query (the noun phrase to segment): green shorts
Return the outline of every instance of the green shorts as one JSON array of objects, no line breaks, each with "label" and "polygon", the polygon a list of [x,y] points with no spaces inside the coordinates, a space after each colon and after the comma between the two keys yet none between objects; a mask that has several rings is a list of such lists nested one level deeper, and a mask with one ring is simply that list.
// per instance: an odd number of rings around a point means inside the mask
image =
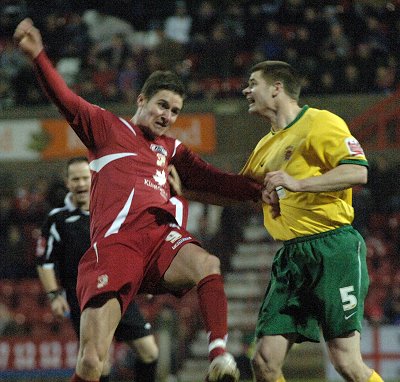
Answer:
[{"label": "green shorts", "polygon": [[319,342],[321,328],[326,341],[335,338],[355,330],[361,331],[364,309],[364,301],[368,290],[369,280],[366,262],[366,247],[362,236],[351,226],[346,226],[327,232],[295,239],[284,242],[284,246],[277,252],[273,262],[270,281],[259,314],[256,330],[256,338],[268,335],[287,334],[298,333],[297,342],[310,341]]}]

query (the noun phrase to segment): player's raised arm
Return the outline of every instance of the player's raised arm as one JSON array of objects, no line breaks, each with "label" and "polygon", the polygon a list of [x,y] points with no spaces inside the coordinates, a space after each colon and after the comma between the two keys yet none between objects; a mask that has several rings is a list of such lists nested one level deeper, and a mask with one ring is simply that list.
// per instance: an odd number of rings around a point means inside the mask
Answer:
[{"label": "player's raised arm", "polygon": [[90,134],[82,129],[76,130],[72,124],[76,117],[81,106],[88,103],[72,91],[67,85],[64,80],[51,63],[45,52],[40,31],[33,24],[31,19],[27,18],[19,23],[14,33],[14,39],[20,48],[33,62],[36,74],[42,88],[49,98],[55,105],[74,129],[82,141],[86,146],[90,145]]}]

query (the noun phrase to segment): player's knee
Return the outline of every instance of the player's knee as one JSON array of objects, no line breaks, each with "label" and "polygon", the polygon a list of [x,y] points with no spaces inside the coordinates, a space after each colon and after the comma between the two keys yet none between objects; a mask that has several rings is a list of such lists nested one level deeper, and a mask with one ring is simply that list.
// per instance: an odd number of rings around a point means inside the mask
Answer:
[{"label": "player's knee", "polygon": [[101,360],[99,356],[94,352],[92,352],[84,351],[81,356],[78,360],[79,367],[80,369],[90,373],[95,372],[99,374],[100,375],[103,369],[104,364],[105,360]]},{"label": "player's knee", "polygon": [[149,364],[154,362],[158,360],[159,354],[158,348],[154,349],[151,351],[141,355],[141,361],[146,364]]},{"label": "player's knee", "polygon": [[159,350],[157,346],[155,345],[150,347],[149,347],[145,350],[147,351],[142,352],[140,356],[142,362],[148,364],[152,363],[158,360],[159,354]]},{"label": "player's knee", "polygon": [[219,274],[220,272],[220,262],[219,258],[214,255],[209,254],[206,258],[205,260],[204,269],[207,275],[214,274]]},{"label": "player's knee", "polygon": [[361,369],[362,369],[358,363],[353,360],[343,358],[339,358],[339,359],[332,360],[332,363],[336,371],[347,381],[357,381],[361,379],[359,378]]},{"label": "player's knee", "polygon": [[79,365],[85,370],[96,371],[101,373],[104,367],[108,360],[108,349],[104,347],[104,349],[89,342],[86,342],[81,348],[79,352],[78,361]]},{"label": "player's knee", "polygon": [[282,373],[282,371],[278,366],[273,364],[267,355],[257,352],[256,352],[251,360],[252,367],[256,381],[269,382],[274,382],[278,380]]},{"label": "player's knee", "polygon": [[155,339],[153,335],[149,335],[135,340],[133,341],[127,342],[130,347],[137,353],[138,357],[142,363],[149,364],[154,362],[158,360],[159,354],[159,349],[156,343]]}]

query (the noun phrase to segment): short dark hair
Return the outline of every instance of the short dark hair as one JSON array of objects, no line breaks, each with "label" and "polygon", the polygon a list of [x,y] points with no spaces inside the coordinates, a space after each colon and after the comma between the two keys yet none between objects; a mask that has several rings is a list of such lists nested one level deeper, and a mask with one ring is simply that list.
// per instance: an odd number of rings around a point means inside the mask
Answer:
[{"label": "short dark hair", "polygon": [[66,166],[66,174],[68,178],[69,170],[70,166],[76,163],[82,163],[84,162],[89,164],[87,157],[83,156],[77,156],[79,157],[74,157],[69,159]]},{"label": "short dark hair", "polygon": [[269,82],[281,81],[283,84],[285,93],[297,101],[299,100],[301,88],[301,82],[300,77],[296,70],[289,64],[285,62],[281,61],[264,61],[254,65],[250,70],[250,74],[257,71],[262,71],[262,74],[265,80]]},{"label": "short dark hair", "polygon": [[185,98],[185,87],[183,82],[177,74],[171,71],[165,71],[157,70],[150,75],[145,82],[141,90],[141,94],[143,94],[145,98],[149,99],[152,98],[155,94],[161,90],[169,90]]}]

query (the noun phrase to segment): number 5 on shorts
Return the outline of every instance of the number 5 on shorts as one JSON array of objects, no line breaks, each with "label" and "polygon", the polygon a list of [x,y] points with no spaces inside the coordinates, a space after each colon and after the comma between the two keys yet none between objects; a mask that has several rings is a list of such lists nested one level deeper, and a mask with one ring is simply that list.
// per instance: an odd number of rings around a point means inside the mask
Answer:
[{"label": "number 5 on shorts", "polygon": [[351,284],[351,286],[343,287],[339,289],[340,291],[341,298],[343,305],[343,310],[346,311],[350,310],[356,307],[357,305],[357,298],[350,292],[354,292],[354,288]]}]

